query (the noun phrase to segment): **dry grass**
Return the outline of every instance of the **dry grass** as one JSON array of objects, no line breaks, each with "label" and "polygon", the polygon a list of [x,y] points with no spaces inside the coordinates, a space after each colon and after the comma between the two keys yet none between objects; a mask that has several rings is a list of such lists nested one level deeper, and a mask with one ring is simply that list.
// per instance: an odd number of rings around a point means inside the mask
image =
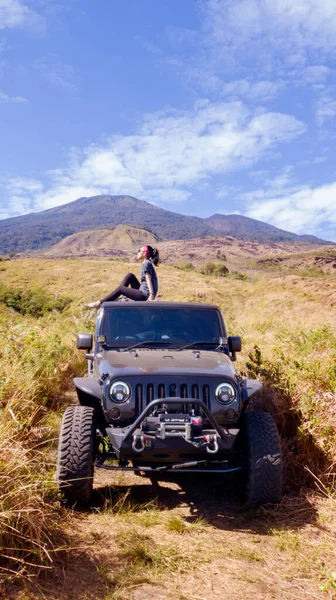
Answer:
[{"label": "dry grass", "polygon": [[58,507],[52,499],[55,494],[54,489],[54,483],[48,473],[43,456],[39,450],[33,447],[29,449],[21,435],[18,440],[15,431],[11,424],[5,421],[5,426],[2,430],[0,442],[0,484],[1,488],[0,503],[0,572],[7,578],[24,577],[38,573],[42,570],[51,568],[54,553],[62,544],[59,523],[60,516]]},{"label": "dry grass", "polygon": [[[101,297],[119,282],[126,270],[138,271],[138,265],[108,260],[17,260],[5,262],[1,279],[7,287],[40,287],[52,294],[72,298],[69,307],[63,314],[52,313],[40,319],[20,315],[0,305],[0,329],[3,340],[0,367],[0,396],[3,424],[0,453],[0,478],[2,485],[0,500],[0,521],[1,545],[7,557],[5,567],[7,575],[28,574],[33,565],[49,566],[54,544],[52,531],[62,531],[62,526],[52,484],[52,473],[47,463],[48,453],[37,454],[36,443],[40,452],[47,440],[55,436],[58,404],[73,375],[85,370],[85,361],[75,349],[75,334],[79,331],[92,331],[94,322],[83,309],[83,302]],[[244,350],[238,360],[238,369],[263,377],[268,395],[260,400],[272,410],[282,431],[289,466],[296,464],[296,470],[287,468],[288,482],[299,481],[298,472],[313,479],[317,476],[322,490],[330,503],[335,482],[336,437],[335,432],[336,340],[334,279],[325,273],[322,283],[314,278],[250,271],[248,281],[204,276],[194,270],[187,273],[163,264],[159,269],[161,299],[181,301],[215,302],[223,311],[230,334],[242,335]],[[108,518],[137,529],[140,537],[134,555],[126,544],[118,550],[126,570],[120,569],[120,578],[113,580],[113,598],[122,597],[124,581],[132,564],[129,585],[135,585],[138,573],[145,568],[149,577],[166,568],[178,568],[179,543],[192,561],[185,547],[196,535],[207,541],[207,552],[211,554],[211,536],[217,534],[202,521],[191,524],[177,511],[162,518],[162,507],[155,502],[146,506],[122,495],[112,500],[96,518]],[[285,555],[295,555],[297,561],[304,555],[300,573],[309,571],[330,592],[333,588],[331,560],[315,569],[316,552],[331,553],[331,529],[311,546],[294,530],[285,534],[281,524],[277,533],[277,517],[291,523],[291,516],[309,509],[294,505],[277,508],[273,514],[262,512],[262,518],[273,520],[273,538],[276,551]],[[233,541],[228,550],[232,560],[274,568],[267,551],[243,546],[243,555],[238,556],[237,544]],[[154,537],[158,560],[151,555],[151,543],[142,532],[143,527],[148,531],[157,529],[166,541],[162,544]],[[178,545],[177,554],[169,551],[174,543]],[[328,519],[322,509],[318,520]],[[237,260],[238,268],[245,272],[244,264]],[[299,548],[295,550],[296,534],[299,538]]]}]

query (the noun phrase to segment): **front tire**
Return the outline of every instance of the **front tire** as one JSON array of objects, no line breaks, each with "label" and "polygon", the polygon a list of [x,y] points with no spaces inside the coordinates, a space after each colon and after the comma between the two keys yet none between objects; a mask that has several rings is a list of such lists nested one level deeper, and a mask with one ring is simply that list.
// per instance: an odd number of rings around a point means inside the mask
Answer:
[{"label": "front tire", "polygon": [[57,458],[56,477],[58,488],[63,494],[66,501],[70,504],[86,505],[89,504],[92,492],[94,471],[95,439],[95,428],[94,409],[86,406],[70,406],[66,410],[63,416],[59,438],[58,454]]},{"label": "front tire", "polygon": [[245,447],[247,458],[247,475],[245,483],[245,501],[248,506],[256,506],[268,503],[277,503],[281,501],[282,487],[282,456],[280,439],[276,425],[271,415],[265,412],[247,412],[244,416]]}]

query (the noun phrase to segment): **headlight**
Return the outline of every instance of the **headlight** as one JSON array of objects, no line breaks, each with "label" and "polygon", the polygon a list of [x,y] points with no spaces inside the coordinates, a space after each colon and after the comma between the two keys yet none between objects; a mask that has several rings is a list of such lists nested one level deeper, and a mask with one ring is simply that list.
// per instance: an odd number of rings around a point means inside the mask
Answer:
[{"label": "headlight", "polygon": [[220,383],[222,384],[218,385],[215,391],[215,395],[216,399],[219,403],[227,405],[233,403],[236,398],[236,391],[233,385],[232,385],[228,383]]},{"label": "headlight", "polygon": [[113,382],[110,386],[109,393],[111,400],[117,403],[125,403],[130,398],[131,394],[131,390],[130,386],[126,383],[122,381]]}]

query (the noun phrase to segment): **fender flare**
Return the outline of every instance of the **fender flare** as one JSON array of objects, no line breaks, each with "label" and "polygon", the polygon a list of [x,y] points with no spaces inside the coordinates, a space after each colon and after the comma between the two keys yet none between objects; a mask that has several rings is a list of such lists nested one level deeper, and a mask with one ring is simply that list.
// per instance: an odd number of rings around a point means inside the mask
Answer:
[{"label": "fender flare", "polygon": [[90,396],[96,399],[100,402],[102,399],[102,388],[100,384],[94,379],[86,377],[77,377],[73,379],[76,389],[79,401],[86,396]]},{"label": "fender flare", "polygon": [[79,404],[83,406],[93,407],[96,417],[97,427],[103,432],[107,424],[102,407],[102,400],[103,394],[101,385],[94,379],[86,377],[77,377],[73,380],[76,388]]},{"label": "fender flare", "polygon": [[247,402],[258,392],[263,388],[263,384],[259,381],[255,379],[245,379],[244,382],[243,393],[244,401]]}]

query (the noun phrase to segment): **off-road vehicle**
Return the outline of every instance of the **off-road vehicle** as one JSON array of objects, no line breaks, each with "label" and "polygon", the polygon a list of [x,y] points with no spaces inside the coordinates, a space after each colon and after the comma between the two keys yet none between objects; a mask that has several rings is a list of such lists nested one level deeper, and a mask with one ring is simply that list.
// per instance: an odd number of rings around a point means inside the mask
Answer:
[{"label": "off-road vehicle", "polygon": [[98,313],[95,334],[78,334],[76,347],[87,351],[88,375],[74,379],[80,405],[67,407],[63,417],[60,434],[57,464],[57,483],[68,503],[89,504],[93,485],[94,468],[133,471],[155,479],[164,473],[191,472],[195,474],[206,472],[227,474],[238,471],[245,491],[245,501],[251,506],[280,500],[282,472],[280,439],[270,413],[247,411],[249,400],[262,387],[258,381],[241,377],[235,370],[233,362],[241,348],[241,338],[237,336],[228,337],[219,307],[205,304],[156,302],[104,302]]}]

